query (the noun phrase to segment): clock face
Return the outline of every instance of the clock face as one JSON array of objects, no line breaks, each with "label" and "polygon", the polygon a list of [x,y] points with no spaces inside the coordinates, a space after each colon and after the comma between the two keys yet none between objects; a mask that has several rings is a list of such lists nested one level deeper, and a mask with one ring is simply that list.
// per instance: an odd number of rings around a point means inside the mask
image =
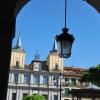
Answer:
[{"label": "clock face", "polygon": [[34,66],[34,70],[39,70],[39,63],[34,63],[33,68]]}]

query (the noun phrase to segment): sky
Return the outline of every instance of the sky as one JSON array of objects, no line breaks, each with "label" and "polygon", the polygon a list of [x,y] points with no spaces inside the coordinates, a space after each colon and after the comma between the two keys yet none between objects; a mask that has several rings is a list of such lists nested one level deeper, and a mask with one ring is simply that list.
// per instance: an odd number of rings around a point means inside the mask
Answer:
[{"label": "sky", "polygon": [[[40,60],[46,60],[47,57],[49,53],[52,49],[54,41],[55,36],[61,34],[62,32],[62,28],[64,28],[64,0],[32,0],[26,5],[25,5],[18,15],[16,21],[16,32],[15,37],[13,41],[13,47],[15,46],[18,38],[18,33],[20,32],[21,34],[22,46],[25,50],[26,51],[26,55],[25,64],[30,64],[33,59],[37,49],[40,55]],[[83,68],[88,68],[100,64],[100,47],[99,43],[100,39],[100,14],[92,7],[88,4],[82,0],[68,0],[67,5],[67,19],[66,24],[67,22],[67,28],[69,28],[69,33],[73,34],[75,38],[72,49],[72,54],[70,58],[68,59],[64,59],[64,66],[71,66]]]}]

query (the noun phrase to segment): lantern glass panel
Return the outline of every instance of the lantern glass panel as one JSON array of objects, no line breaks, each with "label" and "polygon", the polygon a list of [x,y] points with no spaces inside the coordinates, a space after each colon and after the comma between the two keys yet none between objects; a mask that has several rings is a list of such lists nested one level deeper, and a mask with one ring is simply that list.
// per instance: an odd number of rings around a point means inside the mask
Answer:
[{"label": "lantern glass panel", "polygon": [[69,57],[70,53],[71,55],[71,51],[72,43],[70,41],[63,40],[65,41],[58,41],[58,47],[57,51],[59,54],[61,56],[65,58],[65,57]]},{"label": "lantern glass panel", "polygon": [[61,54],[61,43],[62,42],[58,41],[57,48],[57,53],[60,54]]},{"label": "lantern glass panel", "polygon": [[71,43],[68,41],[62,41],[62,54],[67,55],[65,54],[70,54],[71,52]]}]

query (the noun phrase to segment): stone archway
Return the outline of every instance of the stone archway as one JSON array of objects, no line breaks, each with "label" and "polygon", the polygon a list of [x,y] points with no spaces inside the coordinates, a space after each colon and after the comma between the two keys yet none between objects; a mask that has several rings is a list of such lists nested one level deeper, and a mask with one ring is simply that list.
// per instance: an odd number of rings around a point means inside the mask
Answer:
[{"label": "stone archway", "polygon": [[12,41],[15,35],[15,34],[16,18],[21,9],[27,4],[29,0],[2,0],[0,3],[0,47],[1,45],[0,52],[0,100],[6,100],[7,91],[8,83],[9,72],[10,66],[10,60],[12,45]]}]

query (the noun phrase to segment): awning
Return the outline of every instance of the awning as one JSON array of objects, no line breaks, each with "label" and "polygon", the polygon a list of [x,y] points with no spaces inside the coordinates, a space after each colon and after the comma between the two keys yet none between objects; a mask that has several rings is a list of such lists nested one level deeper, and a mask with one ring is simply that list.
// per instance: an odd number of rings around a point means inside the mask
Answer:
[{"label": "awning", "polygon": [[[72,94],[73,100],[74,100],[74,97],[81,98],[99,98],[98,100],[100,100],[100,94],[100,89],[72,89],[70,92],[71,96]],[[94,100],[95,99],[93,99],[93,100]]]}]

